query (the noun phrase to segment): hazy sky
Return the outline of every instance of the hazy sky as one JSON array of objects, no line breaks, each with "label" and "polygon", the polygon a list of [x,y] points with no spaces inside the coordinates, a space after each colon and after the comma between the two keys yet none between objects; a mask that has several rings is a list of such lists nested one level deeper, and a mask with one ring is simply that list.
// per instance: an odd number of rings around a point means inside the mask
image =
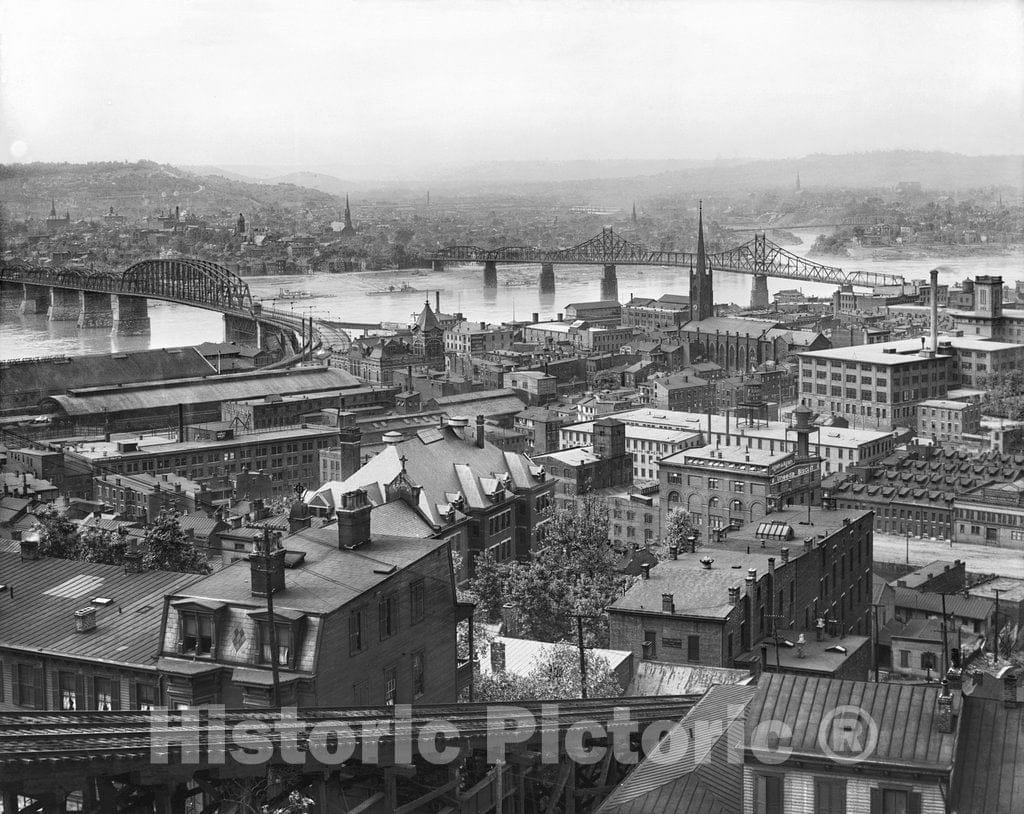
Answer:
[{"label": "hazy sky", "polygon": [[891,148],[940,149],[975,154],[1021,152],[1024,144],[1024,2],[934,0],[774,2],[748,0],[616,2],[428,2],[313,0],[0,0],[0,146],[5,160],[152,160],[185,164],[270,164],[345,168],[360,176],[495,159],[782,157]]}]

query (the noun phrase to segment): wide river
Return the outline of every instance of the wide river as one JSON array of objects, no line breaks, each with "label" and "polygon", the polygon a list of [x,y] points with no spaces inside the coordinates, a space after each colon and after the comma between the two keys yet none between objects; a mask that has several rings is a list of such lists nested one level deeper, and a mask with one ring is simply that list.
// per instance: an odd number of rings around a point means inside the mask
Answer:
[{"label": "wide river", "polygon": [[[512,319],[529,319],[533,313],[551,319],[571,302],[601,299],[601,267],[555,266],[556,293],[540,294],[538,282],[539,266],[498,266],[498,288],[484,289],[482,266],[455,267],[440,273],[413,271],[247,278],[253,296],[268,305],[331,320],[363,322],[408,322],[428,296],[432,305],[438,290],[444,312],[462,312],[468,319],[495,322]],[[107,329],[78,329],[73,322],[49,322],[44,315],[21,315],[4,312],[0,324],[0,359],[93,353],[179,346],[224,339],[223,317],[214,312],[150,300],[151,335],[144,337],[116,337]],[[952,283],[981,274],[998,274],[1010,285],[1024,278],[1024,256],[1019,252],[1011,255],[914,259],[837,259],[832,262],[846,269],[898,274],[909,280],[927,278],[930,268],[941,267],[941,282]],[[666,293],[687,294],[687,269],[620,266],[617,270],[619,300],[626,301],[631,295],[656,297]],[[715,302],[748,304],[752,279],[749,275],[715,273]],[[769,292],[797,287],[807,295],[828,296],[835,286],[769,277]],[[813,231],[796,231],[804,244],[788,247],[797,254],[805,255],[817,234]],[[386,289],[411,286],[415,292],[375,294]],[[289,296],[287,292],[306,292],[306,297]]]}]

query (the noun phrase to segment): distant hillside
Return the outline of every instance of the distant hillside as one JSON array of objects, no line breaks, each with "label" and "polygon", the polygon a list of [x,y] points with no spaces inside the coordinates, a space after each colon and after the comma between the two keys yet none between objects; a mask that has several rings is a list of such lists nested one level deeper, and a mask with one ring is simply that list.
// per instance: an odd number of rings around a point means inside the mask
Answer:
[{"label": "distant hillside", "polygon": [[220,175],[197,174],[177,167],[146,161],[132,163],[102,162],[83,164],[16,164],[0,166],[0,196],[15,217],[46,217],[53,199],[59,212],[69,211],[73,219],[94,218],[112,209],[132,219],[179,207],[185,212],[214,216],[268,209],[291,211],[317,209],[338,210],[338,199],[322,191],[290,184],[274,184],[240,181]]},{"label": "distant hillside", "polygon": [[267,179],[262,183],[286,183],[317,190],[341,197],[353,191],[358,186],[353,182],[345,181],[334,176],[322,173],[308,172],[295,172]]}]

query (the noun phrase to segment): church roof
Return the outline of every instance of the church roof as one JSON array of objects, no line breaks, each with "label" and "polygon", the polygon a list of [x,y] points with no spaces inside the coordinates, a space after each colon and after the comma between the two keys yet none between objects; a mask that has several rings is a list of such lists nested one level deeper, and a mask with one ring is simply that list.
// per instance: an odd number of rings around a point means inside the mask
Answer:
[{"label": "church roof", "polygon": [[443,330],[438,321],[436,316],[430,306],[429,302],[425,302],[424,307],[417,319],[416,326],[421,333],[431,332],[435,332]]}]

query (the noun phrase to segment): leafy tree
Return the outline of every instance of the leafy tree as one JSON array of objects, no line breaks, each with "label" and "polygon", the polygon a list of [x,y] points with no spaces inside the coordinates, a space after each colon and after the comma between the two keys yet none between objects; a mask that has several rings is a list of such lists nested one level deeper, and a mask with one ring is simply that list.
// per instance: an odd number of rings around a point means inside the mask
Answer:
[{"label": "leafy tree", "polygon": [[35,528],[40,536],[39,552],[43,556],[66,559],[78,559],[79,545],[79,534],[78,527],[61,512],[51,505],[40,509],[36,512],[37,522]]},{"label": "leafy tree", "polygon": [[[511,702],[533,700],[580,698],[580,669],[578,648],[567,642],[560,642],[535,668],[525,675],[503,672],[477,676],[473,700],[495,702]],[[587,652],[586,657],[588,698],[604,698],[620,696],[624,690],[616,678],[606,658]]]},{"label": "leafy tree", "polygon": [[585,639],[590,646],[604,646],[607,642],[607,625],[603,615],[604,608],[618,597],[631,579],[619,573],[618,564],[624,552],[617,551],[608,539],[608,509],[605,501],[588,494],[575,501],[569,509],[555,512],[547,528],[545,543],[527,562],[494,563],[482,558],[477,561],[481,566],[470,581],[471,590],[479,599],[489,619],[497,620],[504,605],[509,604],[517,620],[518,635],[549,641],[575,640],[577,633],[576,615],[584,617]]},{"label": "leafy tree", "polygon": [[1018,368],[1010,370],[992,373],[983,378],[982,386],[986,391],[982,404],[983,413],[1001,416],[1013,420],[1024,420],[1024,370]]},{"label": "leafy tree", "polygon": [[187,572],[205,574],[212,570],[205,556],[185,534],[181,529],[177,513],[162,509],[155,522],[147,528],[145,539],[145,551],[143,557],[143,566],[149,570],[161,570]]},{"label": "leafy tree", "polygon": [[668,513],[663,531],[664,549],[658,554],[663,558],[667,557],[669,546],[677,546],[680,553],[689,551],[691,544],[689,540],[690,536],[697,536],[697,548],[701,545],[699,532],[696,527],[692,524],[689,513],[677,507]]},{"label": "leafy tree", "polygon": [[127,534],[122,530],[115,534],[94,526],[87,526],[79,533],[79,546],[77,559],[95,563],[110,564],[118,565],[124,563],[124,554],[127,548]]}]

